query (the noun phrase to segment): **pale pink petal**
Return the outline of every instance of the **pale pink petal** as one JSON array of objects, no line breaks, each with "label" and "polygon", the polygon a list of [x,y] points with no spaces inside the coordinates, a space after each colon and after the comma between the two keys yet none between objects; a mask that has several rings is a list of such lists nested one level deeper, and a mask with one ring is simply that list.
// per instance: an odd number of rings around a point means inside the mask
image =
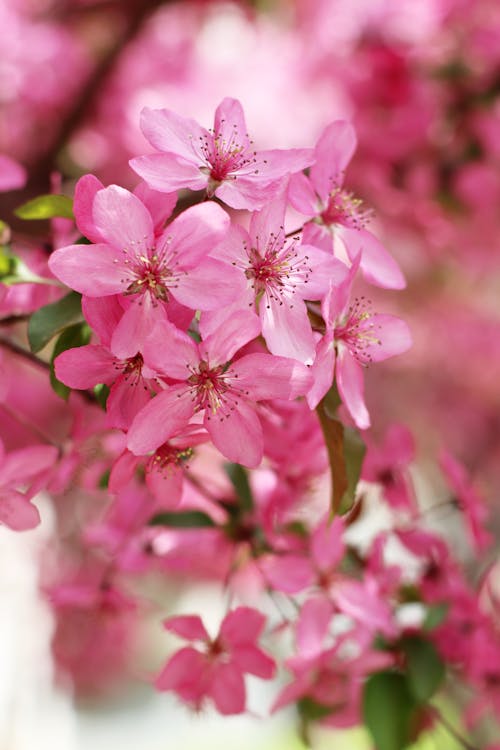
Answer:
[{"label": "pale pink petal", "polygon": [[317,193],[325,204],[328,196],[333,187],[340,187],[343,182],[343,173],[351,158],[356,148],[357,142],[355,131],[350,122],[338,120],[330,124],[323,132],[316,146],[315,153],[316,160],[310,171],[310,179]]},{"label": "pale pink petal", "polygon": [[262,209],[268,202],[276,199],[283,190],[285,186],[286,177],[267,182],[263,182],[259,181],[258,176],[243,176],[236,174],[233,179],[224,180],[215,191],[215,196],[233,208],[238,209],[244,209],[253,211]]},{"label": "pale pink petal", "polygon": [[287,554],[282,556],[275,555],[266,557],[261,559],[260,567],[266,579],[274,589],[290,594],[293,594],[303,590],[313,584],[315,577],[310,561],[307,558],[296,555]]},{"label": "pale pink petal", "polygon": [[138,379],[134,374],[130,379],[124,375],[120,375],[112,386],[106,404],[106,419],[107,423],[110,427],[127,430],[138,412],[149,402],[150,398],[149,390],[146,389],[143,378]]},{"label": "pale pink petal", "polygon": [[98,345],[88,345],[63,351],[54,361],[56,377],[62,382],[71,388],[80,389],[86,389],[102,383],[110,384],[116,379],[120,371],[115,366],[115,357],[105,348]]},{"label": "pale pink petal", "polygon": [[154,397],[137,415],[128,433],[127,447],[136,455],[143,455],[157,448],[168,439],[178,433],[188,422],[194,411],[194,405],[187,387],[183,385],[173,386]]},{"label": "pale pink petal", "polygon": [[312,559],[316,567],[320,571],[327,572],[332,570],[338,565],[344,554],[344,548],[342,537],[344,529],[341,517],[336,517],[330,522],[328,518],[322,521],[315,529],[311,537],[311,553]]},{"label": "pale pink petal", "polygon": [[[204,340],[213,334],[219,329],[225,325],[242,312],[251,312],[254,308],[255,293],[247,280],[247,285],[237,300],[227,305],[216,310],[202,311],[199,322],[199,332]],[[253,311],[252,314],[257,321],[258,325],[258,331],[256,336],[260,334],[261,330],[261,324],[260,319]]]},{"label": "pale pink petal", "polygon": [[265,616],[259,611],[252,607],[240,606],[228,613],[221,624],[219,635],[223,642],[235,648],[243,644],[249,645],[254,643],[258,638],[264,629],[266,620]]},{"label": "pale pink petal", "polygon": [[236,387],[247,392],[250,399],[256,401],[272,399],[292,399],[307,392],[312,383],[312,378],[309,370],[302,364],[292,359],[274,356],[264,353],[248,354],[234,362],[229,371],[232,377],[236,378],[233,382]]},{"label": "pale pink petal", "polygon": [[111,339],[110,348],[113,354],[120,359],[127,359],[134,356],[139,352],[143,352],[146,339],[155,325],[162,322],[166,319],[166,313],[163,305],[158,304],[152,300],[150,294],[144,294],[138,299],[133,300],[128,308],[124,313],[114,331]]},{"label": "pale pink petal", "polygon": [[344,279],[337,285],[332,284],[329,289],[322,302],[322,315],[329,329],[333,328],[337,319],[347,310],[350,302],[352,286],[360,263],[360,256],[358,255],[353,262]]},{"label": "pale pink petal", "polygon": [[361,252],[361,259],[360,267],[367,281],[381,287],[391,289],[403,289],[406,285],[406,281],[398,264],[381,243],[370,231],[362,229],[353,229],[342,226],[337,226],[335,231],[341,238],[344,243],[351,261]]},{"label": "pale pink petal", "polygon": [[221,261],[210,258],[204,258],[199,261],[196,267],[190,268],[185,275],[179,277],[172,289],[172,295],[182,304],[194,310],[207,310],[220,309],[244,293],[246,286],[246,279],[238,269]]},{"label": "pale pink petal", "polygon": [[174,654],[155,681],[155,687],[161,691],[173,690],[186,700],[197,703],[203,695],[203,685],[207,664],[204,655],[190,647],[185,647]]},{"label": "pale pink petal", "polygon": [[121,296],[110,296],[104,297],[94,297],[82,296],[82,311],[85,318],[93,330],[99,337],[100,343],[104,346],[109,346],[113,332],[120,320],[125,310],[120,303]]},{"label": "pale pink petal", "polygon": [[145,137],[157,150],[176,154],[183,157],[189,161],[199,162],[192,143],[198,144],[201,138],[207,138],[211,135],[193,119],[183,117],[168,109],[151,109],[146,107],[141,111],[140,120],[140,127]]},{"label": "pale pink petal", "polygon": [[255,468],[261,463],[263,452],[263,440],[262,427],[253,407],[241,398],[234,400],[226,394],[225,402],[214,415],[208,408],[205,412],[204,424],[214,444],[223,455],[230,461],[241,464],[249,468]]},{"label": "pale pink petal", "polygon": [[166,630],[175,634],[188,640],[194,640],[209,641],[209,636],[199,615],[181,615],[179,616],[174,616],[164,620],[163,624]]},{"label": "pale pink petal", "polygon": [[310,166],[314,161],[314,153],[313,149],[275,149],[257,152],[257,156],[256,169],[260,170],[256,176],[259,181],[269,181],[278,179],[300,171],[305,168]]},{"label": "pale pink petal", "polygon": [[231,359],[236,352],[260,333],[260,322],[257,316],[249,310],[238,310],[201,343],[199,348],[201,358],[205,358],[212,366],[224,364]]},{"label": "pale pink petal", "polygon": [[154,246],[154,227],[150,213],[138,198],[127,190],[116,185],[112,185],[97,192],[93,204],[93,217],[97,231],[113,246],[121,250],[127,250],[132,257],[145,254]]},{"label": "pale pink petal", "polygon": [[306,364],[313,364],[315,349],[313,333],[304,302],[299,298],[290,295],[279,300],[265,292],[260,302],[259,310],[262,326],[262,332],[271,353],[277,355],[294,358]]},{"label": "pale pink petal", "polygon": [[324,640],[328,632],[333,613],[333,604],[324,596],[317,596],[307,600],[307,602],[302,606],[296,627],[296,638],[297,648],[300,655],[308,657],[313,656],[319,653],[323,650]]},{"label": "pale pink petal", "polygon": [[370,425],[370,418],[364,400],[364,387],[362,369],[361,367],[352,356],[345,346],[339,344],[336,371],[336,378],[337,384],[341,398],[354,420],[357,426],[361,429],[367,429]]},{"label": "pale pink petal", "polygon": [[330,228],[325,225],[311,221],[305,224],[302,235],[302,240],[305,244],[312,245],[319,249],[331,254],[333,250],[333,235]]},{"label": "pale pink petal", "polygon": [[109,491],[112,493],[116,493],[131,481],[134,475],[140,459],[128,451],[125,451],[114,463],[111,469],[108,485]]},{"label": "pale pink petal", "polygon": [[339,609],[357,622],[364,624],[374,631],[378,631],[392,638],[397,634],[397,630],[390,605],[383,599],[382,595],[372,583],[371,579],[362,582],[352,581],[346,581],[337,585],[332,592],[332,598]]},{"label": "pale pink petal", "polygon": [[285,240],[284,222],[286,206],[286,200],[284,194],[277,199],[271,201],[259,211],[252,214],[249,230],[252,246],[257,248],[264,252],[272,234],[277,247],[283,244]]},{"label": "pale pink petal", "polygon": [[163,469],[159,466],[154,465],[150,468],[148,465],[146,472],[145,481],[148,488],[163,509],[173,509],[178,506],[182,498],[184,479],[184,472],[182,466],[170,465]]},{"label": "pale pink petal", "polygon": [[237,263],[240,268],[248,266],[248,256],[246,248],[249,248],[251,241],[248,233],[241,225],[231,224],[228,231],[222,240],[214,249],[210,251],[210,256],[228,263]]},{"label": "pale pink petal", "polygon": [[296,680],[288,685],[281,691],[273,704],[271,711],[273,713],[287,705],[297,702],[301,698],[305,696],[310,688],[311,682],[309,675],[306,673],[297,678]]},{"label": "pale pink petal", "polygon": [[395,316],[383,314],[373,314],[367,322],[376,339],[373,343],[368,339],[364,347],[363,354],[368,362],[377,362],[402,353],[408,350],[412,345],[412,339],[410,331],[406,322]]},{"label": "pale pink petal", "polygon": [[242,713],[245,709],[246,695],[244,682],[242,674],[236,666],[232,664],[217,663],[213,666],[211,683],[209,694],[212,698],[218,711],[223,715],[230,715]]},{"label": "pale pink petal", "polygon": [[13,486],[21,484],[31,479],[41,472],[45,471],[53,466],[57,460],[58,456],[58,450],[54,446],[42,445],[34,445],[11,452],[6,455],[0,469],[0,485],[6,486],[9,485]]},{"label": "pale pink petal", "polygon": [[0,491],[0,522],[15,531],[22,531],[32,529],[39,525],[41,519],[37,508],[22,494],[13,490],[4,489]]},{"label": "pale pink petal", "polygon": [[92,210],[94,198],[98,191],[105,187],[98,178],[91,174],[87,174],[80,178],[75,185],[74,198],[74,213],[77,226],[82,235],[90,240],[94,243],[100,243],[104,241],[103,237],[95,227]]},{"label": "pale pink petal", "polygon": [[320,213],[320,209],[319,200],[308,177],[302,173],[298,173],[291,176],[288,187],[288,198],[291,205],[299,212],[307,216],[315,216]]},{"label": "pale pink petal", "polygon": [[0,192],[5,192],[22,188],[27,183],[27,173],[24,167],[19,163],[8,156],[0,153]]},{"label": "pale pink petal", "polygon": [[125,290],[128,282],[123,280],[124,272],[121,255],[116,250],[105,244],[96,244],[94,245],[77,245],[69,246],[55,250],[51,255],[48,263],[50,269],[54,275],[69,287],[90,297],[97,297],[120,293]]},{"label": "pale pink petal", "polygon": [[166,229],[163,235],[157,242],[157,246],[160,250],[164,243],[168,243],[169,252],[177,253],[176,262],[179,268],[188,269],[195,267],[224,237],[230,227],[230,219],[226,211],[217,204],[212,202],[206,202],[189,208],[180,214]]},{"label": "pale pink petal", "polygon": [[241,104],[237,99],[226,97],[218,106],[215,113],[214,122],[214,131],[215,137],[220,137],[223,144],[230,144],[234,143],[235,147],[246,148],[249,146],[249,141],[243,109]]},{"label": "pale pink petal", "polygon": [[147,339],[143,347],[144,357],[147,364],[158,372],[178,380],[187,380],[199,364],[199,356],[197,346],[189,336],[175,327],[171,322],[163,321],[156,324]]},{"label": "pale pink petal", "polygon": [[132,169],[152,188],[158,191],[169,193],[185,188],[193,190],[200,190],[206,187],[208,183],[208,175],[202,173],[196,163],[171,153],[156,153],[131,159],[129,163]]},{"label": "pale pink petal", "polygon": [[259,677],[263,679],[270,679],[274,676],[276,666],[274,660],[260,649],[254,646],[245,645],[240,647],[232,653],[231,660],[238,668],[241,672],[251,674]]},{"label": "pale pink petal", "polygon": [[146,182],[142,181],[136,186],[133,192],[146,207],[150,214],[153,221],[155,233],[161,233],[167,220],[171,215],[177,202],[177,193],[173,192],[169,194],[164,192],[157,191],[148,186]]},{"label": "pale pink petal", "polygon": [[311,410],[315,408],[331,387],[334,379],[335,357],[335,347],[333,333],[330,332],[325,335],[316,346],[316,356],[310,371],[313,379],[313,385],[307,394],[307,402]]},{"label": "pale pink petal", "polygon": [[327,292],[331,283],[337,286],[347,278],[349,271],[348,267],[341,261],[331,255],[331,254],[310,245],[302,245],[297,248],[297,261],[300,257],[304,257],[310,270],[310,273],[307,278],[302,289],[297,291],[303,299],[312,300],[317,300],[322,299]]}]

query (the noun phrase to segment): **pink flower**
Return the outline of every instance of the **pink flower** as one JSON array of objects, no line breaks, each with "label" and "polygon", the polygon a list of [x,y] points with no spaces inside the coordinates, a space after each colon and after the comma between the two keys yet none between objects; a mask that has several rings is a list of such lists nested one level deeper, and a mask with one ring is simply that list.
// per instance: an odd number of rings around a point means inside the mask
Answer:
[{"label": "pink flower", "polygon": [[416,505],[414,492],[408,468],[415,455],[415,444],[411,433],[405,426],[396,424],[388,429],[383,443],[379,447],[371,443],[367,444],[368,450],[363,462],[362,477],[368,481],[381,484],[387,501],[394,509],[403,508],[410,511],[415,509]]},{"label": "pink flower", "polygon": [[146,138],[160,153],[143,156],[131,160],[130,165],[154,189],[167,192],[184,188],[195,190],[206,189],[208,197],[216,196],[230,206],[237,209],[258,210],[275,197],[282,187],[284,178],[310,165],[313,160],[313,151],[308,149],[272,150],[256,152],[248,136],[243,110],[239,101],[226,97],[216,109],[213,131],[208,131],[193,120],[182,117],[167,109],[156,110],[144,109],[141,118],[141,127]]},{"label": "pink flower", "polygon": [[246,694],[243,676],[246,672],[265,679],[273,678],[275,667],[274,661],[255,644],[265,625],[265,618],[260,612],[248,607],[239,607],[226,615],[215,640],[210,638],[199,616],[186,615],[169,618],[164,623],[166,629],[185,639],[199,643],[201,649],[188,646],[175,653],[168,662],[156,680],[156,687],[161,691],[171,690],[177,693],[182,699],[198,709],[206,698],[210,698],[219,712],[224,715],[241,713],[245,710]]},{"label": "pink flower", "polygon": [[125,312],[114,336],[115,354],[122,357],[134,356],[139,349],[138,343],[145,338],[155,320],[164,318],[171,298],[191,309],[212,309],[229,302],[239,295],[242,283],[237,271],[207,256],[210,251],[223,237],[229,226],[229,217],[220,206],[210,203],[195,206],[182,213],[156,238],[153,217],[143,203],[134,195],[125,189],[114,185],[96,192],[92,205],[93,228],[103,240],[95,244],[70,246],[56,250],[48,263],[53,273],[70,287],[90,297],[97,297],[121,294],[131,298],[133,302]]},{"label": "pink flower", "polygon": [[364,299],[357,299],[350,303],[350,294],[353,281],[360,262],[360,256],[357,255],[346,279],[336,288],[332,285],[322,304],[322,312],[326,325],[326,334],[317,346],[316,357],[312,370],[315,382],[307,397],[310,407],[314,408],[331,386],[334,373],[341,398],[359,428],[364,430],[370,426],[370,418],[364,402],[364,391],[362,367],[372,362],[380,361],[404,352],[411,346],[412,340],[407,324],[401,319],[390,315],[372,313]]},{"label": "pink flower", "polygon": [[26,171],[23,166],[6,155],[0,154],[0,192],[5,192],[22,188],[26,184],[27,178]]},{"label": "pink flower", "polygon": [[231,362],[236,352],[259,333],[259,320],[250,312],[240,312],[199,344],[167,322],[158,323],[144,345],[144,354],[147,364],[177,383],[168,387],[141,410],[131,426],[128,437],[128,447],[134,454],[146,454],[183,430],[195,412],[204,412],[204,425],[216,447],[231,461],[254,467],[260,463],[263,453],[263,438],[261,424],[255,409],[256,402],[273,398],[289,399],[305,393],[310,383],[310,374],[304,366],[292,360],[263,353],[249,354]]},{"label": "pink flower", "polygon": [[331,252],[333,239],[337,237],[341,240],[351,261],[361,253],[360,267],[368,281],[382,287],[400,289],[405,288],[405,281],[397,263],[373,234],[365,228],[371,212],[363,208],[361,201],[343,188],[344,172],[356,148],[356,135],[352,125],[344,121],[335,121],[325,129],[316,146],[315,152],[316,160],[310,170],[310,177],[300,174],[291,177],[289,189],[289,199],[293,206],[303,214],[314,217],[314,221],[307,224],[304,229],[304,241]]},{"label": "pink flower", "polygon": [[286,203],[285,198],[280,198],[252,216],[248,232],[240,226],[233,226],[226,237],[214,253],[215,257],[240,269],[244,273],[247,283],[246,293],[227,309],[206,313],[202,318],[201,331],[207,333],[230,316],[236,309],[256,307],[260,316],[263,336],[271,353],[294,358],[307,364],[313,363],[314,355],[314,340],[305,300],[320,300],[328,290],[329,282],[339,284],[347,275],[347,267],[330,255],[309,245],[302,245],[297,237],[287,242],[284,227]]}]

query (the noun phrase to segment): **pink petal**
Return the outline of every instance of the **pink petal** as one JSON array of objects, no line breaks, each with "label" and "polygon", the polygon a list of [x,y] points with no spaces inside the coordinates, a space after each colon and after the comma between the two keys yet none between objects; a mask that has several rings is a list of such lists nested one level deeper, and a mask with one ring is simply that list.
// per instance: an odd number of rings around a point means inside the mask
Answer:
[{"label": "pink petal", "polygon": [[121,250],[126,250],[133,256],[138,256],[146,253],[154,246],[154,227],[150,213],[138,198],[127,190],[116,185],[111,186],[97,192],[93,204],[93,216],[96,228],[108,243]]},{"label": "pink petal", "polygon": [[209,636],[200,617],[196,615],[183,615],[167,618],[163,623],[166,630],[175,634],[188,640],[194,640],[209,641]]},{"label": "pink petal", "polygon": [[37,508],[23,495],[17,491],[4,489],[0,491],[0,522],[15,531],[20,531],[29,530],[39,525],[41,519]]},{"label": "pink petal", "polygon": [[157,448],[168,439],[179,432],[188,422],[194,411],[194,406],[188,389],[185,385],[173,386],[154,397],[137,415],[129,430],[127,445],[130,451],[137,455],[144,455]]},{"label": "pink petal", "polygon": [[254,468],[260,464],[263,456],[263,440],[262,427],[253,407],[241,398],[233,402],[230,395],[226,394],[224,403],[214,415],[207,408],[205,412],[204,425],[218,450],[230,461],[241,464],[250,468]]},{"label": "pink petal", "polygon": [[174,509],[180,504],[182,497],[184,478],[184,471],[181,466],[171,465],[167,466],[166,469],[149,464],[146,471],[145,481],[148,488],[162,508]]},{"label": "pink petal", "polygon": [[5,192],[22,188],[27,183],[27,173],[25,169],[21,164],[7,156],[2,154],[0,157],[0,192]]},{"label": "pink petal", "polygon": [[194,120],[183,117],[168,109],[151,109],[146,107],[141,111],[140,126],[145,137],[157,150],[179,155],[190,161],[198,161],[193,145],[197,148],[200,138],[210,137],[209,133]]},{"label": "pink petal", "polygon": [[108,485],[109,491],[112,493],[116,493],[131,481],[139,464],[140,459],[128,451],[125,451],[114,463],[111,469]]},{"label": "pink petal", "polygon": [[361,429],[367,429],[370,425],[370,418],[364,402],[364,389],[362,369],[361,367],[352,356],[345,346],[339,344],[336,371],[336,379],[340,395],[344,404],[353,418],[356,425]]},{"label": "pink petal", "polygon": [[224,715],[230,715],[242,713],[245,709],[246,697],[245,687],[243,677],[238,668],[232,664],[218,663],[214,665],[212,672],[212,682],[209,693],[213,700],[218,711]]},{"label": "pink petal", "polygon": [[129,163],[132,169],[152,188],[158,191],[169,193],[185,188],[193,190],[200,190],[206,187],[208,183],[208,176],[201,172],[196,163],[171,153],[156,153],[131,159]]},{"label": "pink petal", "polygon": [[236,352],[260,333],[260,321],[254,313],[244,310],[239,310],[222,324],[200,344],[200,356],[205,359],[213,366],[224,364],[231,359]]},{"label": "pink petal", "polygon": [[107,423],[110,427],[127,430],[130,426],[137,413],[149,402],[150,398],[149,390],[145,388],[144,381],[142,377],[138,379],[134,374],[131,379],[121,374],[111,388],[110,393],[106,403],[106,409]]},{"label": "pink petal", "polygon": [[333,250],[333,235],[331,229],[324,225],[311,221],[306,223],[303,230],[302,239],[304,244],[312,245],[325,252],[331,254]]},{"label": "pink petal", "polygon": [[403,289],[406,285],[406,281],[398,264],[381,243],[370,231],[362,229],[351,229],[340,225],[335,230],[344,243],[351,260],[361,252],[361,260],[360,267],[367,281],[381,287],[391,289]]},{"label": "pink petal", "polygon": [[311,272],[303,288],[300,293],[303,298],[309,300],[317,300],[322,299],[327,292],[331,283],[337,286],[347,278],[349,271],[348,267],[341,261],[331,255],[331,253],[326,253],[322,250],[310,245],[301,245],[297,250],[297,257],[301,256],[305,257]]},{"label": "pink petal", "polygon": [[261,182],[257,176],[242,176],[237,174],[231,179],[227,179],[220,184],[215,191],[216,197],[231,207],[239,210],[243,209],[253,211],[262,209],[268,202],[274,200],[283,191],[284,187],[285,178],[278,179],[270,182]]},{"label": "pink petal", "polygon": [[98,345],[87,345],[62,352],[54,361],[56,377],[71,388],[80,389],[87,389],[101,383],[111,384],[116,379],[119,372],[115,367],[115,359],[111,353],[103,347]]},{"label": "pink petal", "polygon": [[312,384],[312,378],[308,369],[300,363],[288,358],[278,357],[263,353],[248,354],[234,362],[230,369],[230,373],[237,377],[235,383],[239,389],[248,392],[248,397],[255,401],[265,400],[277,398],[282,399],[292,399],[304,394]]},{"label": "pink petal", "polygon": [[109,347],[112,335],[124,312],[123,308],[119,301],[120,296],[111,296],[104,297],[94,297],[82,296],[82,311],[85,318],[95,333],[98,335],[101,345]]},{"label": "pink petal", "polygon": [[59,452],[54,446],[42,445],[34,445],[11,452],[6,455],[3,462],[0,467],[0,485],[6,486],[10,485],[12,486],[22,484],[31,479],[40,473],[52,467],[58,459]]},{"label": "pink petal", "polygon": [[158,372],[178,380],[187,380],[199,364],[199,356],[197,347],[191,338],[168,321],[163,321],[156,324],[143,346],[144,357],[147,364]]},{"label": "pink petal", "polygon": [[214,120],[214,131],[215,137],[220,137],[223,143],[228,144],[235,142],[235,146],[246,148],[249,146],[249,142],[243,109],[241,104],[237,99],[226,97],[219,105],[216,110]]},{"label": "pink petal", "polygon": [[287,705],[296,702],[307,694],[311,686],[311,680],[308,674],[306,672],[288,685],[280,692],[273,705],[271,711],[273,713]]},{"label": "pink petal", "polygon": [[176,260],[179,267],[187,270],[195,267],[225,236],[230,226],[230,219],[227,213],[217,204],[212,202],[206,202],[189,208],[180,214],[167,228],[157,243],[158,248],[162,248],[162,242],[167,241],[170,252],[178,254]]},{"label": "pink petal", "polygon": [[245,645],[239,647],[232,655],[231,660],[242,673],[248,673],[264,679],[270,679],[274,676],[276,667],[275,661],[260,649],[254,646]]},{"label": "pink petal", "polygon": [[104,241],[103,237],[95,226],[92,211],[94,198],[98,191],[104,189],[102,182],[92,174],[87,174],[80,178],[75,186],[74,197],[74,211],[76,223],[79,230],[83,235],[94,243],[100,243]]},{"label": "pink petal", "polygon": [[281,556],[274,555],[261,559],[261,569],[266,579],[274,589],[285,593],[292,594],[299,592],[313,584],[315,577],[310,561],[305,557],[289,554]]},{"label": "pink petal", "polygon": [[311,410],[315,408],[333,384],[335,363],[335,348],[333,335],[330,331],[321,339],[316,348],[316,356],[310,372],[313,379],[313,385],[307,394],[307,402]]},{"label": "pink petal", "polygon": [[344,548],[342,537],[344,529],[341,517],[336,517],[330,523],[328,519],[323,520],[316,528],[311,537],[311,555],[317,569],[323,572],[328,572],[334,569],[338,565],[344,554]]},{"label": "pink petal", "polygon": [[211,258],[205,258],[200,260],[197,266],[189,269],[184,276],[180,276],[172,290],[172,294],[178,301],[194,310],[209,310],[218,309],[228,304],[244,293],[246,286],[246,281],[242,273],[233,266]]},{"label": "pink petal", "polygon": [[296,640],[298,652],[302,656],[309,657],[318,654],[323,650],[324,640],[328,632],[333,613],[333,604],[324,596],[317,596],[307,600],[302,607],[296,627]]},{"label": "pink petal", "polygon": [[49,267],[53,274],[69,287],[90,297],[97,297],[120,293],[127,287],[123,279],[124,272],[122,259],[115,249],[103,244],[77,245],[69,246],[55,250],[49,258]]},{"label": "pink petal", "polygon": [[304,302],[294,296],[285,297],[278,299],[265,293],[260,302],[259,310],[262,326],[262,332],[271,353],[277,355],[293,358],[307,364],[313,364],[315,349],[313,333]]},{"label": "pink petal", "polygon": [[259,211],[252,214],[249,231],[249,234],[251,238],[252,246],[264,251],[272,233],[275,238],[276,246],[283,244],[285,240],[284,222],[286,206],[286,201],[285,196],[281,196],[277,199],[271,201]]},{"label": "pink petal", "polygon": [[259,170],[258,179],[264,181],[275,180],[300,171],[305,168],[310,166],[314,161],[314,151],[311,149],[273,149],[258,152],[256,166]]},{"label": "pink petal", "polygon": [[264,628],[266,620],[265,616],[259,611],[251,607],[240,606],[228,613],[221,624],[219,636],[225,644],[229,644],[233,649],[243,644],[247,645],[252,644],[257,640]]},{"label": "pink petal", "polygon": [[321,200],[326,203],[328,195],[334,186],[340,187],[343,182],[343,173],[349,162],[356,148],[357,142],[355,131],[350,122],[338,120],[332,123],[324,130],[316,146],[315,153],[316,160],[310,171],[310,179]]},{"label": "pink petal", "polygon": [[406,322],[395,316],[383,314],[373,314],[369,320],[369,324],[374,326],[374,331],[379,339],[379,341],[366,345],[366,350],[367,361],[374,362],[382,361],[388,358],[402,353],[408,350],[412,345],[412,339],[410,331]]},{"label": "pink petal", "polygon": [[163,322],[166,318],[164,306],[154,302],[149,294],[144,294],[138,299],[133,300],[122,316],[112,335],[110,349],[115,356],[121,359],[127,359],[134,356],[139,352],[143,352],[146,339],[154,326],[158,323]]},{"label": "pink petal", "polygon": [[133,192],[145,206],[151,215],[153,221],[155,233],[161,233],[167,220],[171,215],[177,202],[177,193],[173,192],[169,194],[154,190],[145,183],[147,182],[141,181],[136,187]]},{"label": "pink petal", "polygon": [[320,212],[319,199],[315,192],[311,182],[307,176],[302,173],[298,173],[291,176],[288,188],[288,197],[289,201],[294,208],[301,213],[307,216],[317,216]]},{"label": "pink petal", "polygon": [[207,664],[204,655],[190,647],[185,647],[174,654],[155,681],[155,686],[158,690],[163,691],[172,690],[178,692],[185,700],[197,703],[203,695],[203,680],[206,670]]}]

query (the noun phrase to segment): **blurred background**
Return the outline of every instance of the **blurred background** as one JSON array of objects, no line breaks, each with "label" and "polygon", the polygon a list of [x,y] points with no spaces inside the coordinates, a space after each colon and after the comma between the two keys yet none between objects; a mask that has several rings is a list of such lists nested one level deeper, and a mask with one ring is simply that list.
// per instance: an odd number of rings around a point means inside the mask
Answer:
[{"label": "blurred background", "polygon": [[[369,371],[367,397],[376,434],[395,421],[406,424],[416,437],[419,470],[430,485],[438,481],[431,461],[444,446],[463,461],[488,498],[495,502],[500,476],[500,157],[500,4],[495,0],[262,0],[234,2],[142,0],[0,0],[0,152],[17,159],[28,168],[28,186],[2,198],[2,217],[9,216],[12,207],[59,184],[70,195],[76,178],[90,171],[105,182],[133,186],[138,180],[127,164],[130,157],[151,151],[138,126],[142,107],[167,107],[209,126],[216,106],[225,95],[241,99],[257,147],[312,147],[325,125],[337,118],[352,120],[360,142],[345,183],[374,210],[372,228],[402,265],[409,284],[405,293],[369,289],[376,308],[402,315],[409,322],[416,343],[410,353]],[[295,748],[291,717],[280,715],[275,721],[223,720],[222,731],[212,715],[194,719],[167,697],[154,695],[139,683],[118,698],[88,700],[75,711],[69,691],[53,692],[49,643],[53,626],[45,606],[36,598],[36,557],[47,528],[19,541],[2,534],[2,628],[20,644],[6,661],[0,720],[1,750],[59,749],[142,748],[204,747]],[[8,564],[18,543],[31,548],[31,563],[11,569]],[[15,225],[32,245],[46,227]],[[256,712],[264,712],[271,699],[265,692],[256,696]],[[365,739],[349,736],[345,748],[369,747]],[[185,610],[211,594],[193,590]],[[443,736],[434,745],[443,750],[456,746]],[[156,629],[152,629],[150,647],[155,648]],[[36,745],[28,727],[36,727]]]}]

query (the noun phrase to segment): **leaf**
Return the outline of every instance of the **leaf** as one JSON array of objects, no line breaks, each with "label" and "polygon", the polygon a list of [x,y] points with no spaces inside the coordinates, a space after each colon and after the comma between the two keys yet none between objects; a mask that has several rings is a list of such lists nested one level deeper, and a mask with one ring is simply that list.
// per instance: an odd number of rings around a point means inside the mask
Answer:
[{"label": "leaf", "polygon": [[240,465],[236,463],[224,463],[224,470],[232,484],[235,490],[237,496],[241,502],[241,508],[245,511],[251,511],[255,505],[246,470]]},{"label": "leaf", "polygon": [[324,407],[324,403],[322,400],[316,409],[323,433],[328,454],[331,478],[331,513],[333,517],[340,509],[343,497],[348,488],[348,481],[344,453],[344,444],[343,440],[344,428],[341,422],[328,416]]},{"label": "leaf", "polygon": [[81,295],[75,292],[71,292],[56,302],[46,305],[38,310],[31,316],[28,327],[28,336],[31,352],[36,353],[42,349],[53,337],[69,326],[82,321],[81,302]]},{"label": "leaf", "polygon": [[356,489],[361,472],[363,461],[366,451],[366,447],[362,439],[358,430],[348,427],[344,427],[343,445],[345,466],[348,485],[346,490],[342,498],[340,508],[340,513],[345,515],[351,508],[354,501]]},{"label": "leaf", "polygon": [[85,323],[79,323],[64,330],[57,340],[53,350],[50,362],[50,379],[51,385],[56,394],[66,401],[71,391],[69,387],[56,378],[54,367],[54,361],[56,357],[64,351],[85,345],[89,343],[91,336],[91,328]]},{"label": "leaf", "polygon": [[406,662],[407,682],[412,695],[419,703],[426,703],[435,693],[444,679],[445,673],[445,667],[434,645],[431,641],[415,636],[404,638],[402,648],[406,656]]},{"label": "leaf", "polygon": [[37,197],[27,202],[15,209],[14,214],[20,218],[26,220],[36,220],[49,219],[58,217],[74,219],[73,206],[73,201],[68,197],[64,195],[46,194]]},{"label": "leaf", "polygon": [[404,750],[410,743],[411,724],[415,708],[415,704],[409,691],[404,675],[395,672],[383,671],[371,675],[367,680],[364,686],[363,697],[363,720],[371,735],[377,750]]},{"label": "leaf", "polygon": [[193,510],[191,511],[167,512],[162,512],[152,517],[148,523],[154,526],[165,526],[175,528],[194,528],[215,527],[216,525],[210,516],[200,511]]},{"label": "leaf", "polygon": [[439,626],[443,622],[447,615],[450,606],[445,602],[427,606],[427,612],[422,626],[424,630],[430,631]]}]

